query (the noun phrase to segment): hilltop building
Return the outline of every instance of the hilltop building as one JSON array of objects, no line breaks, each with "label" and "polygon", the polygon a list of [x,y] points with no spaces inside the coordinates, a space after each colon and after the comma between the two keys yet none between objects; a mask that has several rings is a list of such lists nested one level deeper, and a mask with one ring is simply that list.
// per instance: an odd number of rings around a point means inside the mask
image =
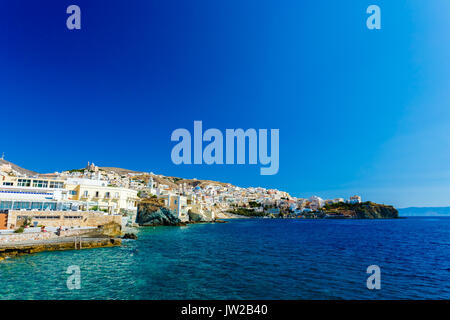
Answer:
[{"label": "hilltop building", "polygon": [[353,195],[355,196],[350,197],[349,202],[350,203],[352,204],[361,203],[362,201],[361,197],[357,195]]}]

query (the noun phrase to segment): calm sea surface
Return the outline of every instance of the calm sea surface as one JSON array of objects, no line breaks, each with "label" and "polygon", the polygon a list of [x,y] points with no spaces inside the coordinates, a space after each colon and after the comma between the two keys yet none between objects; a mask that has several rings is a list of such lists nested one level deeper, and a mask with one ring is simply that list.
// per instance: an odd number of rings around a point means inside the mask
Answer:
[{"label": "calm sea surface", "polygon": [[[394,220],[287,220],[253,219],[232,221],[225,224],[203,224],[180,227],[143,228],[138,230],[139,241],[125,240],[122,247],[60,252],[49,252],[9,259],[0,263],[0,299],[7,299],[450,299],[450,218],[410,218]],[[381,290],[370,290],[366,289],[367,267],[375,264],[381,267]],[[67,268],[72,265],[78,265],[81,270],[81,290],[67,290]]]}]

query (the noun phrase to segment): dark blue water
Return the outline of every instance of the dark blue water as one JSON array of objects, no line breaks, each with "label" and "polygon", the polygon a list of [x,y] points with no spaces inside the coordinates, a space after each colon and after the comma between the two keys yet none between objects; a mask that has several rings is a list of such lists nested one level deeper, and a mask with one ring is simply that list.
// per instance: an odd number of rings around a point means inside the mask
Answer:
[{"label": "dark blue water", "polygon": [[[263,220],[256,219],[234,221],[224,224],[204,224],[185,227],[139,229],[139,241],[126,240],[123,247],[59,252],[50,252],[10,259],[0,263],[0,298],[5,299],[450,299],[450,218],[409,218],[394,220]],[[366,267],[376,264],[381,267],[381,290],[368,290],[366,286]],[[70,265],[79,265],[81,269],[81,290],[67,290],[66,281],[68,276],[65,272]]]}]

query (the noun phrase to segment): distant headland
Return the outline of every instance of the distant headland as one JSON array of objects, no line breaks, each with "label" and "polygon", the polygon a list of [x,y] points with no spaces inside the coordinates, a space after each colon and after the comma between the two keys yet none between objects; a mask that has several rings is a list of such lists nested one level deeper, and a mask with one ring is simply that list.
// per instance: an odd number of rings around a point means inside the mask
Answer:
[{"label": "distant headland", "polygon": [[399,217],[398,210],[389,205],[379,204],[368,201],[359,203],[338,202],[325,205],[315,210],[303,210],[297,213],[287,210],[283,210],[275,215],[270,210],[265,210],[261,212],[257,212],[252,208],[236,208],[229,212],[234,214],[249,217],[287,218],[327,219],[394,219]]}]

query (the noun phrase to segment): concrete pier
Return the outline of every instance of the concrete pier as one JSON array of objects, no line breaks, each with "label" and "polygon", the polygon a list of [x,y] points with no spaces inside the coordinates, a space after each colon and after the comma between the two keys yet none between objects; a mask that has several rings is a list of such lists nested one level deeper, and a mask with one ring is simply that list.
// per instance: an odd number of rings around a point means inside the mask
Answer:
[{"label": "concrete pier", "polygon": [[121,244],[121,239],[119,238],[106,237],[98,238],[70,237],[63,237],[65,238],[52,239],[36,241],[18,242],[6,244],[0,244],[0,261],[8,257],[21,256],[19,255],[31,254],[46,251],[78,250],[83,250],[93,248],[120,246]]}]

